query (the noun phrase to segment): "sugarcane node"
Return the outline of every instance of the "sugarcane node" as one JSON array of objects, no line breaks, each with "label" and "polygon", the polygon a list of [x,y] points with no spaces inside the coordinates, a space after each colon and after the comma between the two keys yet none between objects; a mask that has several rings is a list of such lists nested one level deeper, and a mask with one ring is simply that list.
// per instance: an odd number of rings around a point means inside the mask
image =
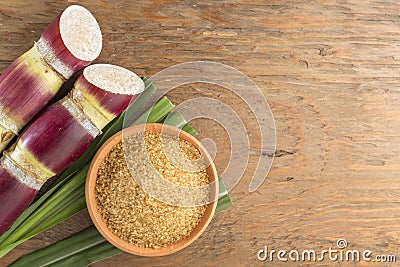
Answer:
[{"label": "sugarcane node", "polygon": [[40,55],[39,59],[42,65],[46,67],[45,72],[46,74],[49,73],[49,70],[53,73],[59,78],[61,79],[64,84],[67,80],[64,76],[55,69],[51,64],[51,62],[47,62],[45,58],[47,58],[48,60],[49,57],[41,51],[40,50],[37,45],[39,43],[35,42],[34,44],[37,50]]},{"label": "sugarcane node", "polygon": [[1,135],[1,143],[3,143],[8,141],[15,135],[10,131],[5,131],[7,132],[3,132]]},{"label": "sugarcane node", "polygon": [[84,109],[82,103],[77,98],[74,93],[75,89],[76,91],[75,86],[72,91],[68,94],[68,96],[76,105],[79,109],[83,111]]}]

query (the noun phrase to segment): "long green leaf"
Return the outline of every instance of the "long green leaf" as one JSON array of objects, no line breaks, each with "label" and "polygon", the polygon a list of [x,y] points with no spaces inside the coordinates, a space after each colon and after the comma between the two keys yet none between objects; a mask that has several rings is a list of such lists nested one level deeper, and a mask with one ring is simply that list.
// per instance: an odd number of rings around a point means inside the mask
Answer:
[{"label": "long green leaf", "polygon": [[84,190],[78,190],[81,191],[73,196],[75,197],[71,199],[69,203],[65,203],[67,204],[59,210],[56,214],[41,224],[31,231],[30,230],[30,234],[34,234],[35,235],[42,232],[43,231],[50,228],[55,225],[67,219],[86,208],[86,202]]},{"label": "long green leaf", "polygon": [[123,252],[106,241],[96,246],[88,250],[83,251],[65,259],[48,266],[62,267],[79,266],[85,266],[119,254]]},{"label": "long green leaf", "polygon": [[167,117],[163,119],[162,123],[173,125],[178,128],[194,136],[195,135],[198,133],[192,128],[190,124],[189,125],[183,116],[179,111],[174,111],[174,112],[169,113]]},{"label": "long green leaf", "polygon": [[[18,266],[48,266],[48,265],[64,259],[87,249],[91,248],[104,242],[104,238],[99,234],[95,227],[92,226],[80,232],[69,237],[37,251],[34,253],[29,254],[21,258],[11,265]],[[79,244],[79,247],[76,246]]]},{"label": "long green leaf", "polygon": [[[129,123],[129,125],[123,125],[126,126],[137,125],[152,122],[161,122],[163,118],[164,119],[167,114],[173,110],[174,106],[168,98],[164,96],[154,105],[152,109],[149,110],[144,113],[136,120],[132,123]],[[128,121],[127,118],[126,121]]]}]

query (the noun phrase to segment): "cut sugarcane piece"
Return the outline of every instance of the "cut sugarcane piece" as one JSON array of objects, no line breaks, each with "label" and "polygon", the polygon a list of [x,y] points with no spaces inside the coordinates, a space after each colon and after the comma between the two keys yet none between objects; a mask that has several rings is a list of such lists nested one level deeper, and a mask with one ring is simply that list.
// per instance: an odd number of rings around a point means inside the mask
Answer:
[{"label": "cut sugarcane piece", "polygon": [[[89,146],[96,136],[100,134],[102,128],[122,112],[129,104],[134,99],[144,90],[144,83],[136,74],[121,67],[105,64],[88,66],[78,79],[69,95],[44,110],[29,126],[21,135],[17,141],[8,151],[4,152],[4,156],[15,168],[35,182],[31,188],[36,192],[48,179],[61,172],[76,160]],[[32,201],[31,195],[35,193],[25,195],[20,194],[18,202],[23,203],[19,206],[26,207],[15,212],[7,213],[3,216],[0,212],[0,225],[6,225],[2,232],[15,220]],[[4,170],[4,166],[0,164],[0,175],[4,174],[0,180],[14,180],[16,195],[19,188],[25,189],[25,187],[19,187],[20,180],[18,175],[11,176]],[[9,201],[10,195],[0,193],[0,203]]]},{"label": "cut sugarcane piece", "polygon": [[[70,94],[72,99],[76,102],[80,104],[83,111],[90,120],[100,129],[101,129],[126,108],[135,97],[127,97],[127,95],[132,95],[136,96],[144,90],[144,83],[137,75],[133,76],[130,71],[118,66],[107,64],[98,64],[87,67],[84,71],[82,75],[78,78],[73,89]],[[97,88],[109,88],[104,90],[100,90]]]},{"label": "cut sugarcane piece", "polygon": [[0,152],[4,150],[15,135],[41,110],[45,107],[58,91],[66,79],[70,78],[75,72],[90,64],[100,53],[102,45],[102,39],[100,29],[94,17],[89,11],[82,7],[74,5],[67,8],[49,25],[35,45],[28,51],[13,62],[3,73],[0,78]]},{"label": "cut sugarcane piece", "polygon": [[102,47],[102,37],[99,25],[94,17],[88,10],[81,6],[73,5],[65,9],[49,26],[42,35],[38,42],[38,49],[43,56],[46,62],[51,66],[66,79],[70,78],[75,72],[87,66],[100,55]]}]

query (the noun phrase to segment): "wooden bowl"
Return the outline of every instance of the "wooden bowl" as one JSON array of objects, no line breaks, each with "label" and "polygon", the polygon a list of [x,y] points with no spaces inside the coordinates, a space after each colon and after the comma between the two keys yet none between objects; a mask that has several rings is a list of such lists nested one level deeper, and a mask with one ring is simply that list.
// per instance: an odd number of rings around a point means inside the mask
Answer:
[{"label": "wooden bowl", "polygon": [[120,238],[109,230],[97,209],[97,205],[95,195],[95,188],[98,171],[100,165],[113,147],[121,141],[123,137],[131,136],[143,132],[144,127],[149,132],[163,133],[176,136],[176,135],[192,144],[201,151],[207,165],[208,166],[206,170],[209,176],[210,183],[216,181],[213,194],[217,200],[218,192],[217,172],[211,158],[205,149],[197,139],[185,132],[175,127],[156,123],[149,123],[151,124],[133,126],[125,129],[117,133],[108,140],[99,150],[92,161],[91,165],[88,172],[85,188],[85,192],[87,207],[91,218],[95,226],[105,239],[118,248],[129,253],[141,256],[162,256],[174,253],[188,246],[196,240],[206,229],[213,217],[217,205],[217,201],[208,204],[206,211],[200,222],[189,236],[177,242],[161,248],[147,248],[139,247]]}]

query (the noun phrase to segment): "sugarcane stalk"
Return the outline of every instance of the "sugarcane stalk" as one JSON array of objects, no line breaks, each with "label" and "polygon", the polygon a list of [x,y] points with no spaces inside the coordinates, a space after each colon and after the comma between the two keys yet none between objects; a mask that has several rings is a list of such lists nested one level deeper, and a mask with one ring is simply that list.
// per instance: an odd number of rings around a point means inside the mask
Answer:
[{"label": "sugarcane stalk", "polygon": [[[83,154],[95,137],[101,133],[101,129],[121,113],[129,104],[134,99],[144,90],[144,83],[136,74],[118,66],[105,64],[98,64],[87,67],[78,79],[69,95],[49,107],[35,119],[21,135],[16,142],[8,151],[4,152],[3,161],[12,165],[12,169],[6,168],[5,164],[0,164],[0,174],[4,173],[0,180],[13,180],[11,190],[18,192],[28,187],[34,191],[29,194],[21,193],[14,210],[0,206],[0,233],[4,232],[10,225],[28,206],[42,185],[50,178],[64,170]],[[9,201],[10,196],[6,194],[0,194],[0,203]]]},{"label": "sugarcane stalk", "polygon": [[0,152],[2,152],[27,123],[44,108],[60,89],[65,80],[69,79],[73,74],[90,64],[100,54],[102,43],[100,28],[92,14],[81,6],[72,5],[66,9],[54,19],[31,49],[14,61],[0,76]]}]

